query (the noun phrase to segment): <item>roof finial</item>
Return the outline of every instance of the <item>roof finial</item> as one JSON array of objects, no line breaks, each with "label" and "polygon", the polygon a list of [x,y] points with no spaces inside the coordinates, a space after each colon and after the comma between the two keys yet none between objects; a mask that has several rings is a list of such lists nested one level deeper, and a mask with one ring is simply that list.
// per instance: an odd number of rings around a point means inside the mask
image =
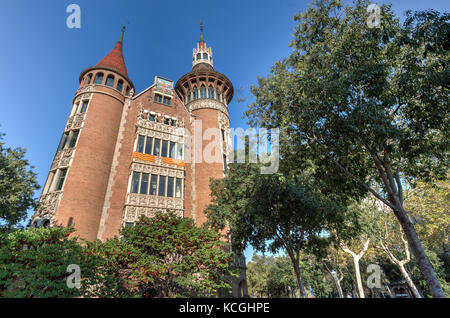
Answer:
[{"label": "roof finial", "polygon": [[198,21],[200,22],[200,43],[203,43],[204,42],[203,27],[203,22],[202,20]]},{"label": "roof finial", "polygon": [[118,41],[119,43],[123,43],[124,31],[125,33],[126,27],[124,26],[123,25],[120,37]]}]

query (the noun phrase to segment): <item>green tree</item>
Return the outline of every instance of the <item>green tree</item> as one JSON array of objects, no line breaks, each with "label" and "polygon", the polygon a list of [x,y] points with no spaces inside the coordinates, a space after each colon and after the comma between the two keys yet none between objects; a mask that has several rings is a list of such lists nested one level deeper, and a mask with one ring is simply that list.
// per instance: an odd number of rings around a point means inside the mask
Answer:
[{"label": "green tree", "polygon": [[25,219],[29,208],[36,208],[37,202],[34,198],[34,192],[40,188],[36,180],[36,174],[32,171],[32,167],[26,159],[24,159],[25,153],[25,149],[19,148],[13,149],[6,147],[2,140],[4,135],[0,133],[0,228],[10,228]]},{"label": "green tree", "polygon": [[[144,297],[204,297],[214,295],[220,288],[229,289],[230,285],[227,280],[233,274],[230,263],[233,255],[227,251],[228,243],[221,241],[222,235],[216,231],[203,227],[196,227],[191,219],[179,217],[172,212],[163,213],[159,211],[153,218],[142,216],[134,226],[122,229],[120,233],[127,244],[142,253],[135,262],[119,264],[118,268],[123,274],[127,270],[133,272],[127,281],[134,280],[136,284],[135,288],[141,292]],[[108,255],[115,257],[114,265],[122,261],[121,255],[128,255],[126,249],[115,250],[116,244],[108,244]]]},{"label": "green tree", "polygon": [[239,249],[243,249],[248,243],[257,251],[263,252],[268,251],[275,253],[282,250],[286,252],[292,263],[301,297],[306,297],[306,294],[299,265],[301,253],[306,250],[313,250],[319,253],[328,242],[323,234],[326,229],[337,226],[343,214],[335,212],[340,208],[326,200],[307,186],[308,182],[299,176],[295,182],[281,174],[261,175],[257,167],[250,164],[231,164],[224,179],[211,181],[212,199],[212,204],[205,210],[210,224],[222,230],[228,223],[234,244]]},{"label": "green tree", "polygon": [[[414,178],[428,179],[445,177],[448,167],[449,118],[448,114],[449,96],[448,41],[448,15],[430,11],[408,15],[403,27],[386,4],[381,7],[380,27],[371,28],[367,25],[369,1],[355,1],[354,6],[343,6],[339,0],[317,1],[305,12],[294,16],[298,23],[292,43],[293,52],[289,58],[276,63],[268,77],[258,79],[258,86],[251,88],[256,100],[246,113],[252,126],[259,125],[268,128],[279,127],[283,136],[281,150],[283,159],[301,165],[308,158],[316,167],[315,172],[322,181],[323,190],[344,198],[364,198],[368,191],[393,211],[403,230],[433,297],[445,297],[436,275],[404,207],[404,193],[402,180]],[[374,184],[382,184],[382,191],[376,191]]]},{"label": "green tree", "polygon": [[248,289],[250,297],[258,297],[256,298],[265,297],[269,297],[268,282],[269,270],[269,266],[271,262],[270,258],[264,255],[260,255],[256,253],[254,253],[251,261],[247,265],[247,272],[246,272],[248,284]]},{"label": "green tree", "polygon": [[[102,270],[105,265],[102,258],[91,254],[89,250],[75,238],[68,237],[75,229],[67,228],[51,227],[53,228],[35,228],[24,230],[22,229],[0,233],[0,296],[7,297],[34,298],[51,297],[120,297],[129,295],[126,289],[113,276],[106,273]],[[72,272],[68,266],[72,264],[79,266],[80,270],[80,288],[72,288],[67,284]]]}]

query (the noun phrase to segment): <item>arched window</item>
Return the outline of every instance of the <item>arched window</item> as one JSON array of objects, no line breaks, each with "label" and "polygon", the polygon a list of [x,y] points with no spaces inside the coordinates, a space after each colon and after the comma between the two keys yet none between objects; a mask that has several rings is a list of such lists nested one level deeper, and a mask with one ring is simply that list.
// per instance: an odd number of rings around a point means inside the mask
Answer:
[{"label": "arched window", "polygon": [[202,85],[200,89],[200,98],[206,98],[206,90],[205,86]]},{"label": "arched window", "polygon": [[203,53],[203,59],[208,60],[208,54],[207,53]]},{"label": "arched window", "polygon": [[119,79],[117,84],[116,89],[121,92],[122,92],[123,88],[123,80]]},{"label": "arched window", "polygon": [[103,83],[103,79],[104,75],[103,73],[97,73],[95,80],[95,84],[101,84]]},{"label": "arched window", "polygon": [[220,94],[218,90],[216,92],[216,98],[219,102],[220,100]]},{"label": "arched window", "polygon": [[197,53],[196,59],[199,60],[201,59],[201,53]]},{"label": "arched window", "polygon": [[90,83],[92,79],[92,73],[88,74],[86,82],[86,85],[90,84]]},{"label": "arched window", "polygon": [[214,99],[214,91],[212,87],[210,85],[208,88],[208,98],[213,99]]},{"label": "arched window", "polygon": [[199,99],[198,98],[198,91],[196,87],[194,87],[193,94],[193,100]]},{"label": "arched window", "polygon": [[113,87],[114,83],[114,76],[110,74],[110,75],[107,76],[106,82],[106,86]]},{"label": "arched window", "polygon": [[187,96],[187,102],[188,104],[191,100],[191,93],[192,92],[188,91]]},{"label": "arched window", "polygon": [[126,92],[126,96],[128,96],[130,91],[130,87],[128,86],[127,85]]}]

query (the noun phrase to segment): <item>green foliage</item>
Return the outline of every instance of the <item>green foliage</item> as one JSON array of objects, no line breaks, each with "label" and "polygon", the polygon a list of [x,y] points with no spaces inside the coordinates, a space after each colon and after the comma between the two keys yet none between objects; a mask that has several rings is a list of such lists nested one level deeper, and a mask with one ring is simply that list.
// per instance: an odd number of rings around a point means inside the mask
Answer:
[{"label": "green foliage", "polygon": [[2,142],[3,134],[0,133],[0,228],[11,228],[18,223],[26,218],[26,213],[29,208],[33,208],[37,206],[37,202],[34,198],[34,192],[40,188],[36,180],[36,175],[31,169],[33,168],[24,157],[25,155],[25,149],[20,148],[12,149],[4,146],[4,142]]},{"label": "green foliage", "polygon": [[[144,297],[198,297],[214,295],[219,288],[229,289],[231,285],[225,280],[233,274],[230,265],[232,254],[227,251],[228,244],[220,240],[222,234],[209,229],[196,227],[191,219],[177,217],[173,212],[158,213],[152,218],[143,217],[132,227],[122,229],[121,234],[126,245],[130,246],[135,250],[120,249],[116,251],[116,244],[108,244],[108,251],[113,247],[113,253],[108,252],[109,257],[113,263],[123,262],[123,256],[131,255],[124,265],[133,271],[133,276]],[[137,260],[133,260],[134,254]]]},{"label": "green foliage", "polygon": [[[31,298],[40,297],[118,297],[124,292],[112,277],[104,273],[100,270],[104,265],[101,258],[90,255],[89,251],[75,238],[67,238],[75,230],[68,228],[52,227],[54,228],[36,228],[25,230],[16,230],[9,232],[0,233],[0,296],[7,297]],[[81,288],[68,288],[67,279],[72,272],[66,270],[71,263],[80,266],[81,282]]]}]

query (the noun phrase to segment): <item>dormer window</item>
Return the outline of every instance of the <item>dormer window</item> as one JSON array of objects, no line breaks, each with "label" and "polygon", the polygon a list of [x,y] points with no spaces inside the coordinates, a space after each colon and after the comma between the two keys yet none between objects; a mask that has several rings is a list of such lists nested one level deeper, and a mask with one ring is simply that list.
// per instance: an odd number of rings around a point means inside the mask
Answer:
[{"label": "dormer window", "polygon": [[163,100],[163,104],[170,106],[171,102],[171,98],[164,96]]}]

